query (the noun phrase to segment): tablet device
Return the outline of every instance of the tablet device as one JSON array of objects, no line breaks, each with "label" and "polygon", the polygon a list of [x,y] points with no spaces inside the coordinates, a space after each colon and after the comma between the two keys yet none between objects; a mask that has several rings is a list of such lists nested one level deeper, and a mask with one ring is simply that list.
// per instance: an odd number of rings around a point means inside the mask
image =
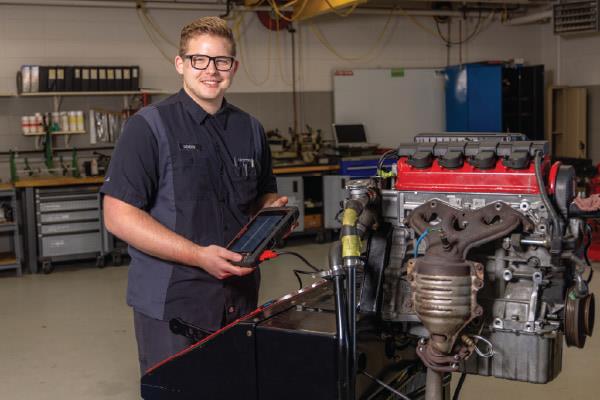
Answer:
[{"label": "tablet device", "polygon": [[231,264],[246,267],[253,267],[257,266],[259,262],[259,258],[263,251],[270,249],[292,229],[298,217],[299,213],[297,207],[279,207],[275,208],[265,208],[259,211],[240,231],[227,247],[231,251],[241,254],[244,258],[240,261]]}]

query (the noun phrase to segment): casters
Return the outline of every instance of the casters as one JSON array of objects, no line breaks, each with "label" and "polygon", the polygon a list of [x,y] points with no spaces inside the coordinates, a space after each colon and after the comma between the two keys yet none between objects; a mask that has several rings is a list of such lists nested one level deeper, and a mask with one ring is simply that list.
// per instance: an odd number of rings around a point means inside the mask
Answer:
[{"label": "casters", "polygon": [[104,268],[105,266],[105,260],[104,256],[100,255],[96,257],[96,267],[99,268]]},{"label": "casters", "polygon": [[54,267],[50,260],[43,260],[42,263],[42,272],[45,274],[49,274],[53,272],[54,271]]},{"label": "casters", "polygon": [[122,254],[119,252],[113,252],[111,255],[111,259],[113,267],[114,266],[121,266],[123,261],[122,258]]}]

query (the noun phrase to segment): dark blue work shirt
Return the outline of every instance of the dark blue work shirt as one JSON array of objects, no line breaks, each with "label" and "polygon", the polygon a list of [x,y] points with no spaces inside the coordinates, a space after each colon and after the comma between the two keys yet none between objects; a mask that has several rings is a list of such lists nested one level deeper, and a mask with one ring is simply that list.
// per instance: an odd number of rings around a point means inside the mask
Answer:
[{"label": "dark blue work shirt", "polygon": [[[258,121],[247,113],[224,101],[221,109],[213,116],[206,112],[182,89],[180,92],[159,103],[144,108],[129,119],[115,149],[101,192],[146,211],[159,222],[176,233],[202,246],[215,245],[226,246],[248,220],[255,202],[263,194],[276,192],[276,182],[272,172],[271,157],[262,126]],[[257,303],[259,279],[258,270],[246,276],[218,280],[201,269],[158,259],[130,246],[131,263],[129,269],[127,301],[135,310],[157,319],[166,320],[177,317],[206,329],[214,330],[255,308]]]}]

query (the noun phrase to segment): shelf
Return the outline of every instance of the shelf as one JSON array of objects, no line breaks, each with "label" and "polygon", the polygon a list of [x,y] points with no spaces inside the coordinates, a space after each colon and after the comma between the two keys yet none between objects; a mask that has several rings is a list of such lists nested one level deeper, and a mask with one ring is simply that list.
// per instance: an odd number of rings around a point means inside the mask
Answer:
[{"label": "shelf", "polygon": [[0,267],[5,266],[12,265],[16,265],[17,260],[16,257],[14,253],[0,253]]},{"label": "shelf", "polygon": [[152,95],[155,94],[173,94],[167,91],[154,89],[147,89],[149,90],[131,91],[88,91],[58,92],[40,92],[22,93],[18,95],[21,97],[42,97],[65,96],[116,96],[125,95],[148,94]]},{"label": "shelf", "polygon": [[[63,135],[80,134],[84,134],[87,132],[85,131],[56,131],[51,133],[53,135]],[[40,133],[25,133],[22,135],[27,136],[44,136],[46,135],[45,131]]]},{"label": "shelf", "polygon": [[10,222],[8,223],[0,223],[0,233],[9,232],[14,232],[16,229],[16,227],[15,223]]}]

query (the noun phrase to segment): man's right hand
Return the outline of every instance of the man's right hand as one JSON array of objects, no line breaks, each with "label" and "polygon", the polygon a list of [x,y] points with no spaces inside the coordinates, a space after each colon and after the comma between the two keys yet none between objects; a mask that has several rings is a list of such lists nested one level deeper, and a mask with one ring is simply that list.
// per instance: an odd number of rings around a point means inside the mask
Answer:
[{"label": "man's right hand", "polygon": [[225,248],[215,245],[211,245],[206,247],[200,247],[198,253],[198,261],[197,265],[216,278],[221,280],[233,276],[242,276],[251,273],[255,269],[251,268],[239,267],[231,264],[230,261],[234,262],[238,262],[242,260],[242,256],[240,254],[230,251]]}]

